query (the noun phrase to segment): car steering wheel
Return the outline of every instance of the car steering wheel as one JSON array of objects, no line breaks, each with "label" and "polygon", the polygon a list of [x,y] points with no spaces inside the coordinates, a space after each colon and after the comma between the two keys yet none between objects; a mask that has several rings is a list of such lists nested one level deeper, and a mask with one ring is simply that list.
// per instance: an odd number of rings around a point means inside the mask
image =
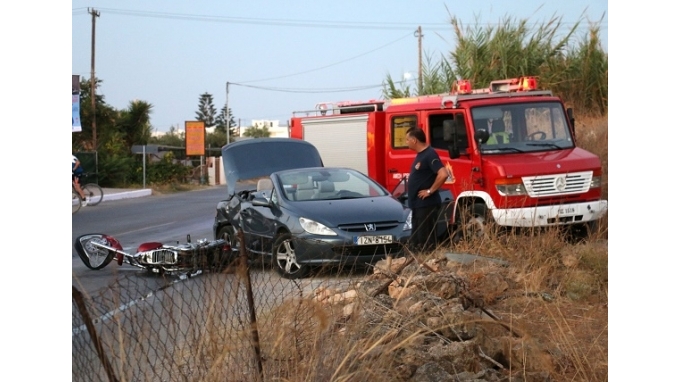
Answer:
[{"label": "car steering wheel", "polygon": [[[545,132],[541,131],[537,131],[532,133],[528,136],[529,139],[533,141],[538,140],[545,140],[547,136]],[[540,136],[537,138],[535,138],[535,136]]]},{"label": "car steering wheel", "polygon": [[352,191],[345,190],[341,190],[336,193],[336,194],[338,197],[343,198],[358,197],[362,197],[363,196],[359,193]]}]

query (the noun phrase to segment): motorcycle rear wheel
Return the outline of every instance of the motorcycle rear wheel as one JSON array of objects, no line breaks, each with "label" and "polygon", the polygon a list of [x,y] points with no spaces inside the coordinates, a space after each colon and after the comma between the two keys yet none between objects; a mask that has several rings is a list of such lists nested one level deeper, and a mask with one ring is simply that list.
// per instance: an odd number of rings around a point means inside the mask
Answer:
[{"label": "motorcycle rear wheel", "polygon": [[75,244],[75,249],[85,266],[93,270],[98,270],[103,268],[111,262],[115,253],[112,251],[96,247],[91,243],[100,243],[105,245],[109,245],[108,241],[100,234],[89,234],[87,235],[83,235],[77,238]]}]

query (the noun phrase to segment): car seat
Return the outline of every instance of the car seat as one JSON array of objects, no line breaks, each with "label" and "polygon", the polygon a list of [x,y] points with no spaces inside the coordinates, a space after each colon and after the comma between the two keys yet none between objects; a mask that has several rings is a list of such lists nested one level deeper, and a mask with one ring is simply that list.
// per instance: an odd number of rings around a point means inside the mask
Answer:
[{"label": "car seat", "polygon": [[273,188],[273,183],[271,179],[265,178],[267,179],[262,179],[258,180],[257,186],[256,193],[258,197],[263,197],[268,200],[271,198]]},{"label": "car seat", "polygon": [[313,181],[310,180],[305,183],[303,183],[297,184],[296,200],[307,200],[311,199],[314,193],[314,185]]},{"label": "car seat", "polygon": [[510,136],[505,130],[505,122],[501,119],[495,119],[492,124],[492,131],[490,137],[486,143],[491,145],[503,143],[510,143]]},{"label": "car seat", "polygon": [[318,184],[318,188],[312,197],[312,199],[324,199],[330,196],[334,196],[335,192],[334,183],[330,181],[319,181]]}]

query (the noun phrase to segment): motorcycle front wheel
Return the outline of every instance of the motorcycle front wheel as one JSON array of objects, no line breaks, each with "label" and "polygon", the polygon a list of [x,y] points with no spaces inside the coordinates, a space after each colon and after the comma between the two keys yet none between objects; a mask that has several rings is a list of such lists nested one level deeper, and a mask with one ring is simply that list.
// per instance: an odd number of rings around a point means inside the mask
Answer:
[{"label": "motorcycle front wheel", "polygon": [[94,244],[97,243],[110,246],[110,244],[103,234],[86,234],[78,237],[75,242],[75,247],[76,251],[83,262],[87,267],[93,270],[98,270],[103,268],[111,262],[115,254],[114,252],[103,248],[98,247]]}]

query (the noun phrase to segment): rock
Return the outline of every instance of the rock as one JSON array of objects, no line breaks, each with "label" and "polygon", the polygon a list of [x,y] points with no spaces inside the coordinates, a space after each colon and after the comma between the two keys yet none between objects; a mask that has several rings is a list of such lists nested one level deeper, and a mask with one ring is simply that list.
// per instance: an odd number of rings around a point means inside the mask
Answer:
[{"label": "rock", "polygon": [[415,382],[438,382],[455,381],[454,377],[438,364],[434,362],[429,362],[419,367],[418,367],[411,380]]}]

